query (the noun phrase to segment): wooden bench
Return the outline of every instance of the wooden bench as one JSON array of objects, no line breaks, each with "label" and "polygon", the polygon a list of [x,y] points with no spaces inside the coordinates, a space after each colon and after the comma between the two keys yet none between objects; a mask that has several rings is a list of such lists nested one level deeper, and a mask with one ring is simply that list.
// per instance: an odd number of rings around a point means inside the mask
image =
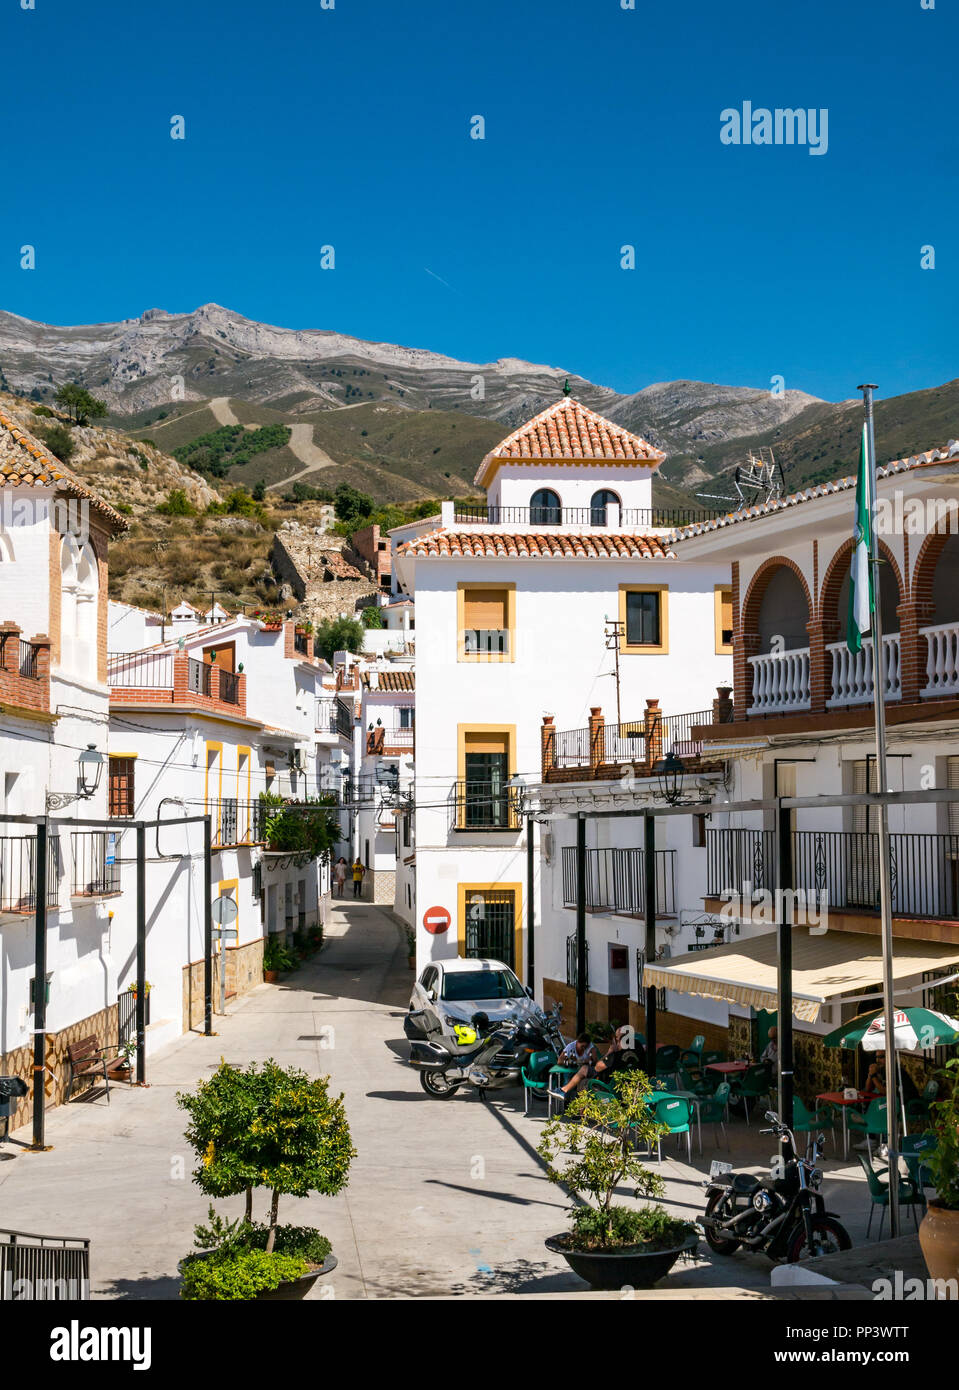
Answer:
[{"label": "wooden bench", "polygon": [[97,1036],[91,1035],[67,1046],[67,1061],[70,1071],[65,1101],[70,1099],[76,1082],[85,1078],[103,1077],[107,1098],[109,1104],[109,1082],[111,1075],[115,1080],[127,1073],[118,1057],[109,1058],[107,1054],[115,1048],[101,1048]]}]

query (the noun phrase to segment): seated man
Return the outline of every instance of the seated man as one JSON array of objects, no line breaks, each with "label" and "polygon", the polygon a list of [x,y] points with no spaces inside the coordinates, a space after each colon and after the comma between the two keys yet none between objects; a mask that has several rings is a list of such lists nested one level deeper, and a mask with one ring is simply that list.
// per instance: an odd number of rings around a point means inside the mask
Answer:
[{"label": "seated man", "polygon": [[583,1034],[565,1050],[560,1060],[565,1062],[572,1049],[574,1059],[581,1042],[587,1045],[586,1053],[581,1058],[582,1063],[573,1077],[562,1087],[552,1091],[553,1095],[564,1100],[586,1079],[593,1076],[607,1080],[613,1071],[617,1069],[621,1062],[623,1052],[627,1048],[631,1030],[624,1024],[616,1029],[603,1059],[598,1061],[595,1047],[590,1043],[587,1035]]},{"label": "seated man", "polygon": [[882,1063],[878,1061],[874,1061],[869,1064],[867,1075],[862,1094],[870,1098],[883,1097],[886,1093],[885,1075]]}]

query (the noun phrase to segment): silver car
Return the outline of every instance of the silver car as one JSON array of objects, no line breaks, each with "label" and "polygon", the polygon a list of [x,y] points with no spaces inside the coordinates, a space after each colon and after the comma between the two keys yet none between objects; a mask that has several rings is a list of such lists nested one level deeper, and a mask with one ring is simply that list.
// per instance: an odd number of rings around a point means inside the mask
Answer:
[{"label": "silver car", "polygon": [[468,1025],[476,1012],[486,1013],[491,1022],[541,1020],[545,1017],[532,998],[532,989],[523,985],[509,966],[498,960],[452,958],[429,963],[411,989],[410,1012],[424,1011],[431,1036],[441,1035],[444,1042],[454,1051],[466,1050],[469,1045],[461,1044],[454,1031],[457,1025]]}]

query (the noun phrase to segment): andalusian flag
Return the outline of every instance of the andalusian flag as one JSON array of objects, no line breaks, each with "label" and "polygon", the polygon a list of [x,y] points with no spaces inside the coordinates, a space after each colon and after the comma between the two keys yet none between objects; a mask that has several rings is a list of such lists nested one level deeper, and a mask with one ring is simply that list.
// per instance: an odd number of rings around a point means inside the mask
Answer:
[{"label": "andalusian flag", "polygon": [[853,653],[861,651],[863,635],[871,630],[874,607],[870,563],[871,535],[871,493],[867,444],[867,428],[864,422],[856,494],[856,519],[850,578],[846,641],[848,649]]}]

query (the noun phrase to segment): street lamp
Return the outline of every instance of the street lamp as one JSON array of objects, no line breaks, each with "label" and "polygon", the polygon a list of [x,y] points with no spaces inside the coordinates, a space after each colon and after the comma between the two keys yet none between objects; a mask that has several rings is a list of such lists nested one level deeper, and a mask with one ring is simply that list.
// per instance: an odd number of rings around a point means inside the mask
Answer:
[{"label": "street lamp", "polygon": [[659,776],[660,790],[663,797],[670,805],[677,805],[681,799],[685,767],[682,760],[671,751],[666,756],[655,764],[653,771]]},{"label": "street lamp", "polygon": [[60,809],[80,799],[91,799],[100,785],[104,761],[103,754],[97,750],[95,744],[89,744],[78,758],[78,779],[79,787],[76,792],[68,794],[46,793],[46,811]]}]

